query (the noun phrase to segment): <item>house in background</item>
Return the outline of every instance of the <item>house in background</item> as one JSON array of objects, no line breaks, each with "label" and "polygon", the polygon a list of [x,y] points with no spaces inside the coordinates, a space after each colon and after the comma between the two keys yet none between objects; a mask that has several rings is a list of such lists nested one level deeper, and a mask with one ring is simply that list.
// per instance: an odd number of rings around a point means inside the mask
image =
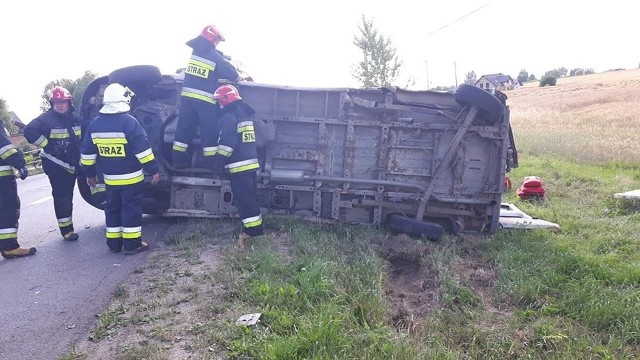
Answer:
[{"label": "house in background", "polygon": [[38,148],[28,143],[24,137],[24,130],[25,126],[26,126],[14,112],[10,111],[9,114],[11,122],[15,125],[17,129],[15,133],[11,133],[11,139],[14,146],[19,147],[23,144],[28,144],[29,148],[35,149]]},{"label": "house in background", "polygon": [[509,75],[505,75],[501,73],[496,74],[490,74],[481,76],[475,83],[475,86],[483,89],[491,93],[495,93],[496,90],[500,91],[513,90],[516,84],[516,82]]}]

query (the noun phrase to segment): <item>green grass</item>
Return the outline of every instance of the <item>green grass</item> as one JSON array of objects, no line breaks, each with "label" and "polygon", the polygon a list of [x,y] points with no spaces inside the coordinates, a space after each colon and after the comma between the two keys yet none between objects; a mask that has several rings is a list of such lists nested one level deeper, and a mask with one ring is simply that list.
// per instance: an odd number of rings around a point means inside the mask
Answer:
[{"label": "green grass", "polygon": [[[500,231],[492,237],[475,235],[448,236],[435,243],[364,226],[312,224],[288,218],[267,217],[268,235],[252,239],[244,252],[232,246],[238,222],[197,220],[166,241],[174,260],[160,256],[148,268],[162,268],[160,275],[147,281],[150,295],[144,300],[129,296],[127,287],[118,286],[113,294],[127,305],[115,305],[101,316],[92,337],[96,339],[108,338],[116,328],[147,335],[148,342],[128,344],[117,353],[122,358],[171,358],[172,341],[180,337],[179,350],[201,359],[629,359],[640,357],[640,236],[640,206],[634,202],[613,199],[613,193],[640,188],[640,167],[619,162],[596,166],[522,154],[520,167],[509,174],[516,188],[529,175],[540,176],[548,193],[543,201],[519,201],[513,191],[506,194],[503,201],[512,202],[527,213],[560,224],[561,231]],[[243,314],[262,312],[259,324],[239,327],[235,322]],[[215,246],[218,250],[211,272],[201,267],[210,259],[199,255]],[[183,303],[191,303],[196,309],[181,320],[174,311]]]}]

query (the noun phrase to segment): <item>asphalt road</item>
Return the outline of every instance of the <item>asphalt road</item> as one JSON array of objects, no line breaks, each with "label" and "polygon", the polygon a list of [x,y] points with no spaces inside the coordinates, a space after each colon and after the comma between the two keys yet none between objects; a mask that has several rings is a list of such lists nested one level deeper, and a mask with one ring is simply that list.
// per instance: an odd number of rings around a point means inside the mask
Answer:
[{"label": "asphalt road", "polygon": [[[96,321],[96,317],[109,302],[116,286],[125,282],[136,268],[144,265],[149,252],[129,256],[109,253],[104,236],[104,216],[102,212],[87,204],[76,190],[73,217],[75,228],[81,239],[75,242],[63,241],[58,229],[54,213],[50,185],[45,174],[28,177],[25,181],[18,180],[18,187],[21,200],[21,214],[18,239],[22,247],[36,246],[38,251],[34,256],[8,260],[0,258],[0,359],[56,359],[69,351],[71,345],[91,331]],[[167,232],[169,225],[160,218],[145,218],[143,224],[143,237],[151,242],[151,252],[155,243]]]}]

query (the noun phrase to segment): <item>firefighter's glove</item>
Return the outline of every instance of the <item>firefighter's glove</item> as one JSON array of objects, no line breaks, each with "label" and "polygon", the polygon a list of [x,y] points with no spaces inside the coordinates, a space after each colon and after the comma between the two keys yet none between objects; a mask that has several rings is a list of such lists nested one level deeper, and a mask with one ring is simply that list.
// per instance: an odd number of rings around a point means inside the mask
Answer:
[{"label": "firefighter's glove", "polygon": [[29,170],[25,167],[22,168],[18,170],[20,179],[23,180],[27,178],[29,174],[28,171]]}]

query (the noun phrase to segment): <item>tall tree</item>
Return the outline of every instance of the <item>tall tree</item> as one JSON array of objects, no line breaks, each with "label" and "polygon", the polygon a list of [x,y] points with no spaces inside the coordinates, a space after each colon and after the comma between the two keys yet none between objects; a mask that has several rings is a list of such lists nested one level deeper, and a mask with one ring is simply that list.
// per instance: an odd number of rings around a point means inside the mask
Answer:
[{"label": "tall tree", "polygon": [[529,74],[528,73],[525,69],[522,69],[517,77],[517,81],[521,83],[527,82],[530,78]]},{"label": "tall tree", "polygon": [[12,123],[10,114],[5,100],[0,98],[0,119],[4,125],[7,130],[12,134],[17,130],[17,127]]},{"label": "tall tree", "polygon": [[363,59],[354,67],[352,75],[366,87],[379,87],[389,85],[397,79],[402,63],[396,55],[396,49],[391,45],[391,40],[378,33],[378,31],[374,26],[372,20],[367,20],[363,14],[362,19],[362,24],[358,25],[359,36],[355,36],[353,43],[362,51]]},{"label": "tall tree", "polygon": [[49,82],[44,88],[42,96],[42,102],[40,108],[41,111],[46,111],[50,108],[49,99],[49,92],[56,86],[61,86],[69,90],[73,97],[73,104],[76,109],[80,109],[81,98],[88,84],[98,76],[88,69],[82,77],[74,80],[68,79],[60,79]]},{"label": "tall tree", "polygon": [[475,84],[477,80],[477,76],[475,72],[476,71],[471,71],[467,73],[464,82],[465,84],[474,85],[476,85]]}]

